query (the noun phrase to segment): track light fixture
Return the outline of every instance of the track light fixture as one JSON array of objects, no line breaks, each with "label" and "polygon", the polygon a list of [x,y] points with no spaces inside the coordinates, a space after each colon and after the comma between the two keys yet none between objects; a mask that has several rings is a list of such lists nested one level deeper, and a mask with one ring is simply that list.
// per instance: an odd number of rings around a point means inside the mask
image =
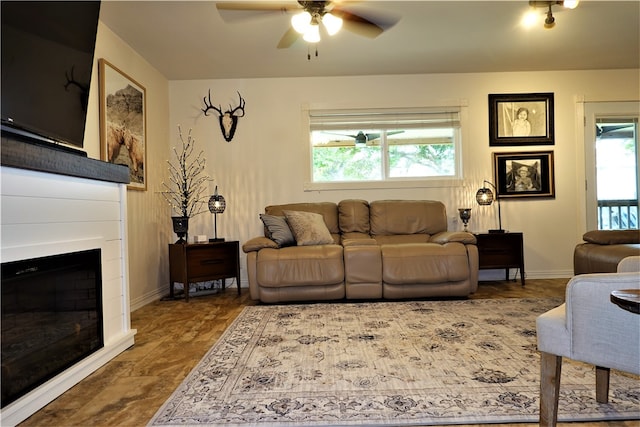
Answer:
[{"label": "track light fixture", "polygon": [[555,26],[555,17],[553,16],[552,5],[559,5],[569,9],[574,9],[578,6],[579,0],[563,0],[546,1],[530,0],[529,5],[535,8],[538,7],[547,9],[546,16],[544,22],[544,28],[550,29]]},{"label": "track light fixture", "polygon": [[555,27],[555,19],[552,13],[552,9],[551,4],[548,6],[548,10],[544,23],[544,27],[548,29],[553,28],[554,25]]}]

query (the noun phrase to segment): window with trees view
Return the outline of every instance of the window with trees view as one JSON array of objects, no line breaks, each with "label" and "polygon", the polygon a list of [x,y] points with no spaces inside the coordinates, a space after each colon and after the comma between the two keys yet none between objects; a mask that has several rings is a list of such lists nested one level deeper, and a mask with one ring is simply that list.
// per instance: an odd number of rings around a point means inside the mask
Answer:
[{"label": "window with trees view", "polygon": [[458,107],[434,110],[337,110],[309,111],[311,149],[312,183],[378,182],[383,181],[445,179],[459,178],[460,152],[460,112]]}]

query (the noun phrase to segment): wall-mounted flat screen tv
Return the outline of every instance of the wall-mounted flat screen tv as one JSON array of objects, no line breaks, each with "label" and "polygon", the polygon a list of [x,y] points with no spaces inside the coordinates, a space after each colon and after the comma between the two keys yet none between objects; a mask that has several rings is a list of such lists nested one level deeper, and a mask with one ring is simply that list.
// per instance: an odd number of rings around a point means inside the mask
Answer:
[{"label": "wall-mounted flat screen tv", "polygon": [[3,135],[7,132],[49,142],[69,144],[78,147],[83,147],[85,124],[100,6],[100,1],[1,1],[1,110]]}]

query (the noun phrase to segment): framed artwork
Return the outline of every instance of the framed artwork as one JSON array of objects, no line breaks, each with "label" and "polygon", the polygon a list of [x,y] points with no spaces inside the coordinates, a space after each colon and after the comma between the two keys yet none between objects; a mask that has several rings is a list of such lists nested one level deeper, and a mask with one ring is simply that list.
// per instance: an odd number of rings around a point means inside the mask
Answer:
[{"label": "framed artwork", "polygon": [[129,167],[130,175],[130,183],[127,189],[138,190],[146,190],[147,185],[146,162],[146,93],[144,87],[104,59],[99,59],[100,103],[100,127],[101,159],[110,163],[125,165]]},{"label": "framed artwork", "polygon": [[546,145],[554,145],[554,93],[531,93],[529,94],[489,94],[489,138],[490,146]]},{"label": "framed artwork", "polygon": [[494,181],[496,185],[497,198],[528,198],[532,197],[555,198],[554,167],[554,156],[553,151],[541,151],[539,152],[501,153],[493,153],[493,161]]}]

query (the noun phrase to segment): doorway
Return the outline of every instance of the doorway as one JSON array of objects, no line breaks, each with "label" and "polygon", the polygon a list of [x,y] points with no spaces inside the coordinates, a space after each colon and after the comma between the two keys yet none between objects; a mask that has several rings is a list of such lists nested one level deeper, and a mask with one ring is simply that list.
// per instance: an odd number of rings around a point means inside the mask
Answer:
[{"label": "doorway", "polygon": [[640,155],[638,148],[638,120],[640,116],[640,102],[598,102],[600,103],[585,103],[585,141],[587,230],[605,230],[638,229],[638,190],[640,186],[640,177],[639,173]]}]

